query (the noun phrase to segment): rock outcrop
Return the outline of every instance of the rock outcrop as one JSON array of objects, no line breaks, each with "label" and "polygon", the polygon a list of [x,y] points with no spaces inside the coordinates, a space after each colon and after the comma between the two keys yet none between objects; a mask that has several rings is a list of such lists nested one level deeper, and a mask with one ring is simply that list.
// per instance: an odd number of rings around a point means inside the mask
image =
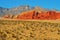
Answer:
[{"label": "rock outcrop", "polygon": [[60,12],[53,11],[41,12],[35,10],[31,10],[31,11],[20,13],[22,14],[17,15],[17,17],[15,18],[20,19],[29,19],[42,20],[53,20],[60,19]]}]

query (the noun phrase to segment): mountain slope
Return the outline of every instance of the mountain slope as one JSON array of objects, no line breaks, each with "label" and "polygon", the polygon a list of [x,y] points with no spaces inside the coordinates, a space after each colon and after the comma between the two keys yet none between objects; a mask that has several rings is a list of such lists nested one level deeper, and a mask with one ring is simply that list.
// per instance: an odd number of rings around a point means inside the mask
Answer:
[{"label": "mountain slope", "polygon": [[26,20],[24,19],[32,20],[30,19],[41,20],[53,20],[60,19],[60,12],[52,11],[42,12],[44,11],[39,12],[35,10],[30,10],[32,11],[25,12],[18,14],[16,18],[19,19],[23,19]]},{"label": "mountain slope", "polygon": [[10,9],[6,8],[0,7],[0,16],[6,15],[5,14],[5,12],[9,10]]},{"label": "mountain slope", "polygon": [[29,10],[33,10],[28,6],[20,6],[18,7],[17,7],[9,9],[10,10],[4,13],[8,14],[12,14],[15,15],[19,13],[24,12]]},{"label": "mountain slope", "polygon": [[3,16],[9,14],[15,15],[20,13],[25,12],[31,10],[42,11],[46,11],[48,10],[40,7],[31,7],[27,5],[25,6],[21,6],[13,8],[9,8],[8,10],[8,8],[4,8],[0,7],[0,16]]}]

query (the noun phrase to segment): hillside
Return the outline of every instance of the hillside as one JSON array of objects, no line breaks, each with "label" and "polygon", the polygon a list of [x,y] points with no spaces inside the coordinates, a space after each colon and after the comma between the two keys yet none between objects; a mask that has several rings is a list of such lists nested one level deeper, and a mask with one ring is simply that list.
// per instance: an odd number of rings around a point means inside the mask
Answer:
[{"label": "hillside", "polygon": [[60,12],[55,11],[51,10],[47,11],[40,11],[33,9],[35,10],[32,10],[20,13],[16,15],[11,15],[13,14],[3,16],[4,18],[17,19],[22,19],[27,20],[25,19],[29,20],[28,19],[32,20],[36,19],[34,20],[53,20],[60,19]]},{"label": "hillside", "polygon": [[11,14],[14,15],[20,14],[20,13],[32,10],[41,11],[48,11],[48,9],[45,9],[41,7],[35,6],[36,7],[31,7],[28,5],[24,6],[22,6],[11,8],[6,8],[0,7],[0,18],[2,16]]},{"label": "hillside", "polygon": [[31,19],[36,20],[53,20],[60,19],[60,11],[55,10],[51,10],[40,7],[36,6],[35,7],[31,7],[27,5],[25,6],[21,6],[13,8],[8,9],[4,8],[0,8],[0,13],[2,17],[2,18],[15,19],[28,19],[33,20]]},{"label": "hillside", "polygon": [[0,17],[6,14],[4,13],[10,9],[6,8],[0,7]]},{"label": "hillside", "polygon": [[0,17],[8,14],[16,15],[16,14],[26,11],[33,9],[31,8],[27,5],[28,6],[21,6],[13,8],[6,8],[0,7]]}]

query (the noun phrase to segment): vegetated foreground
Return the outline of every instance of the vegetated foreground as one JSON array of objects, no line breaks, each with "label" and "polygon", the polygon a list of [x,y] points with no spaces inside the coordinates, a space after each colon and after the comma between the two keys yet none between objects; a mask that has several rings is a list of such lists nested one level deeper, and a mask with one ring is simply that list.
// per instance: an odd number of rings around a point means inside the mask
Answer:
[{"label": "vegetated foreground", "polygon": [[0,20],[0,40],[60,40],[60,22],[55,21],[57,22],[52,21],[54,22],[48,21],[40,21],[42,20],[38,21],[29,21],[15,20]]}]

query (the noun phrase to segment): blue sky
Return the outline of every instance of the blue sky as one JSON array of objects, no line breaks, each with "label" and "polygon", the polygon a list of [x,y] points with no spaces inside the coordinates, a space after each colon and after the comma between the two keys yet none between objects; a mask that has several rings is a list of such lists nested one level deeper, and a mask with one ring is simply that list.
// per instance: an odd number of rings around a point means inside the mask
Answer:
[{"label": "blue sky", "polygon": [[60,0],[0,0],[0,7],[11,8],[23,5],[30,5],[31,7],[35,6],[39,6],[43,8],[53,9],[57,9],[60,10]]}]

